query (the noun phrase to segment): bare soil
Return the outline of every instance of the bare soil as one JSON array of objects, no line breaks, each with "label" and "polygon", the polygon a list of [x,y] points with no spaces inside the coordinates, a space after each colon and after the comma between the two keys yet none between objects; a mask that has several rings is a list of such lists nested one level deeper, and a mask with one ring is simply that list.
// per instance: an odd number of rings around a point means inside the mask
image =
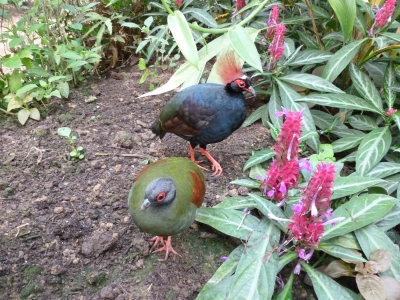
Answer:
[{"label": "bare soil", "polygon": [[[194,299],[203,286],[221,264],[220,256],[229,254],[238,243],[204,225],[196,223],[187,231],[173,238],[174,247],[183,257],[172,257],[165,262],[159,260],[165,255],[160,253],[148,254],[151,244],[147,241],[151,236],[139,231],[131,221],[127,208],[127,197],[134,178],[146,163],[167,157],[178,156],[188,156],[188,144],[170,133],[161,141],[152,134],[149,127],[164,104],[175,92],[141,99],[137,97],[148,91],[148,84],[138,85],[141,74],[135,65],[119,73],[112,73],[106,78],[99,79],[91,78],[80,87],[72,92],[68,100],[52,99],[39,122],[30,120],[22,127],[13,117],[1,120],[0,129],[1,140],[0,149],[0,299]],[[205,172],[207,190],[204,205],[213,206],[231,195],[246,194],[247,190],[231,184],[232,180],[247,177],[242,168],[252,151],[266,148],[272,144],[268,130],[258,122],[249,127],[241,128],[225,141],[208,147],[209,152],[220,162],[223,169],[223,176],[213,177],[211,172]],[[83,147],[85,158],[81,160],[67,160],[71,149],[68,141],[57,134],[57,128],[69,126],[77,137],[75,145]],[[259,99],[250,98],[247,102],[249,114],[264,103]],[[171,74],[163,74],[160,80],[165,83]],[[203,165],[209,168],[210,164],[205,158]]]}]

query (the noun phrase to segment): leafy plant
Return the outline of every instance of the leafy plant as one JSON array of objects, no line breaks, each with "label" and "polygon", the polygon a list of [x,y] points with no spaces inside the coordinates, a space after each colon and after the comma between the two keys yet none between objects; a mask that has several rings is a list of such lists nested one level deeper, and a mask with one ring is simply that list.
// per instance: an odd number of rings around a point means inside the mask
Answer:
[{"label": "leafy plant", "polygon": [[77,138],[75,135],[71,136],[71,129],[68,127],[61,127],[60,129],[59,127],[57,132],[59,136],[65,137],[68,141],[70,145],[71,149],[69,156],[71,160],[80,159],[80,160],[84,158],[83,150],[83,146],[75,146],[75,142]]}]

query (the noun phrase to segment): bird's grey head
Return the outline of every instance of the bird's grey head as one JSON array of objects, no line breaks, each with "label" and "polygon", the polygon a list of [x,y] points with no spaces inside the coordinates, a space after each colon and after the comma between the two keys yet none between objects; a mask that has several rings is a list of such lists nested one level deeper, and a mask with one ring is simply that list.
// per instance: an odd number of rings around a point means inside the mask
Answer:
[{"label": "bird's grey head", "polygon": [[157,178],[149,183],[145,191],[145,198],[141,206],[141,210],[145,210],[147,208],[151,206],[163,206],[170,203],[175,199],[176,193],[176,188],[175,184],[173,180],[169,178]]}]

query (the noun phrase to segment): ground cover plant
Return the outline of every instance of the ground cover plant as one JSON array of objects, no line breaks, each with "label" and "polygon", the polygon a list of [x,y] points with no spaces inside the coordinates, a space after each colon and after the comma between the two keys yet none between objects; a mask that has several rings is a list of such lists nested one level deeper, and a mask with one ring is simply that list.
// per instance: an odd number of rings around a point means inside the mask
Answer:
[{"label": "ground cover plant", "polygon": [[[255,151],[242,168],[250,178],[238,179],[231,183],[254,190],[245,195],[228,198],[213,207],[202,207],[196,220],[239,240],[241,244],[222,258],[223,263],[199,293],[196,299],[291,299],[294,277],[307,273],[318,299],[397,299],[400,294],[400,260],[398,227],[400,210],[400,116],[398,91],[400,35],[398,31],[400,10],[392,0],[374,2],[337,0],[323,1],[240,1],[209,5],[192,1],[164,1],[144,3],[154,9],[143,17],[143,24],[117,13],[104,17],[93,11],[94,4],[83,6],[78,10],[72,6],[62,8],[81,21],[73,23],[72,31],[81,31],[81,37],[93,37],[91,46],[69,41],[51,48],[39,49],[14,32],[29,33],[22,23],[4,36],[11,41],[15,52],[1,61],[14,71],[2,77],[4,111],[18,111],[19,121],[23,124],[30,118],[37,120],[41,117],[33,101],[68,95],[67,82],[78,82],[83,70],[91,71],[100,60],[99,49],[116,49],[116,43],[126,43],[125,35],[115,34],[114,26],[141,31],[141,39],[130,49],[143,56],[138,65],[143,72],[140,81],[145,82],[148,76],[156,78],[159,71],[183,56],[185,60],[167,82],[159,87],[149,85],[150,91],[141,97],[159,95],[179,87],[184,88],[202,81],[220,82],[213,67],[208,75],[206,69],[216,56],[233,49],[243,63],[264,103],[250,115],[243,125],[251,128],[259,119],[276,141],[273,147]],[[42,67],[33,53],[45,53],[45,57],[60,57],[49,69]],[[107,1],[104,7],[123,8],[123,1]],[[31,26],[52,28],[51,19]],[[288,278],[280,275],[286,268],[291,270]],[[74,148],[76,154],[69,156],[80,159],[82,154]],[[63,128],[61,135],[70,138],[70,133]],[[43,68],[47,73],[35,74],[37,68]],[[113,55],[110,65],[115,65],[118,56]],[[19,72],[23,64],[27,68]]]}]

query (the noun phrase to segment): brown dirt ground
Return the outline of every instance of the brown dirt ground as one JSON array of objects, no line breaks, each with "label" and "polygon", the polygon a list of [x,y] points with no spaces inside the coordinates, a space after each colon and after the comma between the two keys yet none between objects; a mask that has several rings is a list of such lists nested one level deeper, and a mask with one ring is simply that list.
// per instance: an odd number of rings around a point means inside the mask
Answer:
[{"label": "brown dirt ground", "polygon": [[[0,299],[152,299],[194,299],[203,286],[221,264],[220,256],[229,254],[235,246],[235,241],[218,234],[207,226],[196,223],[188,230],[174,238],[174,247],[183,256],[163,262],[157,260],[164,256],[159,253],[148,255],[150,245],[147,241],[150,235],[140,232],[131,221],[127,208],[127,197],[134,178],[146,162],[172,156],[188,156],[187,142],[169,133],[161,142],[148,128],[164,104],[174,93],[138,99],[137,96],[147,92],[148,84],[138,85],[140,74],[136,66],[102,79],[91,79],[78,89],[73,91],[68,100],[53,99],[43,114],[48,115],[39,122],[29,120],[25,126],[21,126],[12,118],[2,119],[0,129],[1,141],[0,150]],[[230,184],[232,180],[247,177],[241,169],[253,150],[259,150],[271,145],[269,131],[258,122],[247,128],[241,128],[225,141],[207,148],[220,163],[224,171],[221,177],[212,177],[210,172],[205,172],[207,191],[204,205],[213,206],[228,196],[246,193],[246,189]],[[70,149],[68,141],[57,134],[57,128],[69,126],[77,137],[76,145],[84,148],[85,159],[76,161],[66,160]],[[261,105],[262,101],[253,98],[248,100],[248,114]],[[120,131],[126,131],[133,138],[123,148]],[[166,82],[169,74],[162,75],[161,81]],[[204,166],[211,166],[206,160]],[[94,96],[96,100],[87,102]]]}]

